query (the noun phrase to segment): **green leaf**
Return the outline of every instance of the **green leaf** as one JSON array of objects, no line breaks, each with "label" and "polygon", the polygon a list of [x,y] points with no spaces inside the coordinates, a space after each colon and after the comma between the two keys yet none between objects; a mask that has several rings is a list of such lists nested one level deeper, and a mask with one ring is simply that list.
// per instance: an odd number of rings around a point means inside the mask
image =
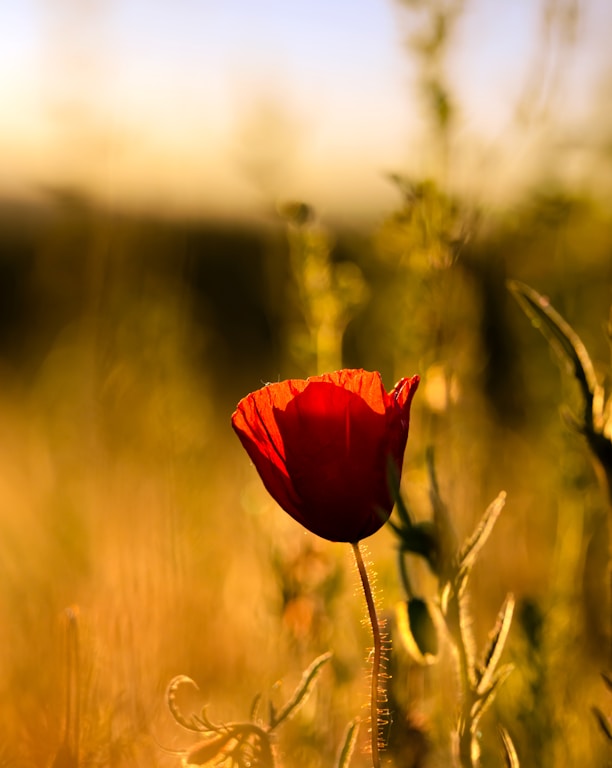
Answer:
[{"label": "green leaf", "polygon": [[259,692],[254,698],[251,705],[250,711],[250,715],[249,720],[254,723],[258,718],[259,710],[259,706],[261,702],[262,696]]},{"label": "green leaf", "polygon": [[290,700],[282,707],[278,713],[272,715],[270,722],[270,730],[275,728],[294,713],[304,702],[311,692],[323,665],[329,661],[332,656],[332,652],[327,652],[316,658],[312,664],[306,669]]},{"label": "green leaf", "polygon": [[507,768],[520,768],[520,765],[517,753],[513,742],[507,730],[502,726],[499,727],[500,734],[504,748],[504,753]]},{"label": "green leaf", "polygon": [[346,729],[344,739],[335,764],[335,768],[348,768],[350,761],[356,745],[357,738],[360,722],[361,721],[357,718],[350,722]]},{"label": "green leaf", "polygon": [[538,328],[561,359],[569,365],[580,385],[585,401],[585,421],[587,428],[593,428],[593,416],[600,413],[603,407],[603,392],[597,381],[593,364],[584,344],[576,332],[550,304],[548,299],[530,287],[518,281],[510,280],[507,285],[526,315],[530,318],[534,327]]},{"label": "green leaf", "polygon": [[472,707],[472,729],[475,731],[482,716],[493,702],[501,686],[514,669],[514,665],[510,664],[506,664],[497,670],[494,674],[488,688],[481,694]]},{"label": "green leaf", "polygon": [[496,624],[491,634],[490,639],[484,654],[479,673],[479,680],[477,688],[477,693],[481,696],[490,685],[495,671],[502,654],[512,621],[515,602],[514,596],[510,593],[506,598],[498,615]]},{"label": "green leaf", "polygon": [[480,551],[488,538],[505,504],[506,494],[503,490],[488,507],[471,537],[465,543],[459,555],[459,570],[467,572],[472,568]]}]

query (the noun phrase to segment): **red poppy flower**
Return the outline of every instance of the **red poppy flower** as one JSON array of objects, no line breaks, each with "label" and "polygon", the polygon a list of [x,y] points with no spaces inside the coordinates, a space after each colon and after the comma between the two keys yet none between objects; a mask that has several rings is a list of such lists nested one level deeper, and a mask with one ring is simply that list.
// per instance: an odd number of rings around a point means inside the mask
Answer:
[{"label": "red poppy flower", "polygon": [[356,542],[376,532],[390,515],[394,502],[388,486],[388,462],[391,458],[400,473],[408,434],[411,401],[419,382],[419,376],[401,379],[390,393],[386,393],[379,373],[360,370],[342,370],[303,380],[290,380],[265,386],[242,399],[232,417],[232,425],[271,495],[287,513],[313,533],[332,541]]}]

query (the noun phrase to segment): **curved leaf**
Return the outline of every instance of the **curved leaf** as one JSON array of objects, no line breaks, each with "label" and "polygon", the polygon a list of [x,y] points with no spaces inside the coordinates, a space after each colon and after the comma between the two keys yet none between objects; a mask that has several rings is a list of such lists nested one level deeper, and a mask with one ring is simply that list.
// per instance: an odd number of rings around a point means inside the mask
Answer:
[{"label": "curved leaf", "polygon": [[501,511],[505,504],[506,494],[503,490],[488,507],[471,537],[465,543],[459,555],[459,571],[469,571],[472,567],[479,553],[489,536]]},{"label": "curved leaf", "polygon": [[520,765],[517,753],[513,742],[507,730],[502,726],[500,726],[500,733],[504,748],[504,756],[505,754],[507,768],[519,768]]},{"label": "curved leaf", "polygon": [[279,711],[271,717],[270,730],[276,727],[294,713],[306,699],[311,692],[323,665],[330,660],[332,656],[332,652],[327,652],[316,658],[310,666],[305,671],[291,698]]},{"label": "curved leaf", "polygon": [[351,758],[355,748],[360,722],[361,721],[357,718],[350,722],[346,729],[344,739],[335,764],[335,768],[348,768]]},{"label": "curved leaf", "polygon": [[568,363],[580,385],[585,401],[585,419],[587,427],[593,427],[593,415],[599,413],[603,407],[603,392],[597,382],[593,364],[584,344],[578,335],[556,310],[550,305],[549,300],[527,285],[515,280],[509,280],[507,285],[526,315],[530,318],[534,327],[538,328],[561,359]]},{"label": "curved leaf", "polygon": [[514,596],[509,593],[498,615],[496,624],[491,634],[490,639],[484,654],[480,669],[477,693],[481,696],[491,683],[494,674],[502,654],[512,621],[515,602]]}]

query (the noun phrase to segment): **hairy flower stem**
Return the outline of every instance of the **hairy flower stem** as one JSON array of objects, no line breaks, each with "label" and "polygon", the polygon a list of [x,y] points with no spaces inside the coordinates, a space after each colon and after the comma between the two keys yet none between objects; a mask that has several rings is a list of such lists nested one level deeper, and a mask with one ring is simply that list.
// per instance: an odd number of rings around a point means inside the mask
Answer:
[{"label": "hairy flower stem", "polygon": [[379,748],[378,695],[379,680],[382,652],[382,638],[371,587],[366,568],[358,542],[351,544],[357,565],[367,606],[373,637],[373,650],[371,680],[371,698],[370,702],[371,724],[371,751],[373,768],[380,768]]}]

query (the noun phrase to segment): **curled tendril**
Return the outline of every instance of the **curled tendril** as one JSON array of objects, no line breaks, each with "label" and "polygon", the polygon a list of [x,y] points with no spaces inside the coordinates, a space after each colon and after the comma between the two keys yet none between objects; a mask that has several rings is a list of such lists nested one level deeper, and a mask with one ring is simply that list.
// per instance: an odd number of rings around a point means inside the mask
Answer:
[{"label": "curled tendril", "polygon": [[273,731],[299,709],[311,693],[322,667],[332,657],[329,652],[318,657],[307,669],[290,699],[277,711],[271,705],[269,722],[265,724],[256,717],[262,695],[256,695],[251,708],[251,721],[216,724],[210,720],[204,707],[199,715],[193,713],[186,717],[177,702],[177,691],[183,685],[199,691],[198,685],[190,678],[184,675],[175,676],[167,686],[166,699],[171,715],[180,726],[205,738],[181,753],[184,766],[215,766],[219,768],[274,768]]},{"label": "curled tendril", "polygon": [[214,730],[202,726],[202,720],[192,713],[189,719],[185,718],[177,703],[176,698],[178,688],[184,685],[192,686],[195,690],[199,690],[197,683],[187,676],[183,675],[178,675],[173,678],[167,687],[166,694],[166,700],[170,711],[174,719],[181,727],[194,732],[202,732],[210,730]]}]

